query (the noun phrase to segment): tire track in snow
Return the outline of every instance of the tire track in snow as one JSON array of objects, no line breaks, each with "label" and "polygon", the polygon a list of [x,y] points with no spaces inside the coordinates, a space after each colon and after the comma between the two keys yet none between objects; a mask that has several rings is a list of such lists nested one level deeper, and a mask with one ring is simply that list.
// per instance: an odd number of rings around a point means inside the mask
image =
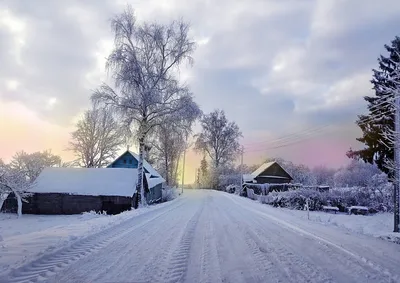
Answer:
[{"label": "tire track in snow", "polygon": [[188,222],[184,229],[177,246],[170,254],[168,257],[168,266],[160,269],[160,274],[156,274],[150,282],[162,282],[167,283],[184,282],[187,270],[192,241],[193,241],[195,231],[200,217],[203,212],[205,204],[205,200],[203,200],[200,206]]},{"label": "tire track in snow", "polygon": [[218,223],[216,223],[216,227],[217,231],[216,235],[219,241],[217,247],[217,251],[220,259],[224,260],[221,266],[223,273],[222,282],[278,282],[278,277],[275,275],[276,271],[271,269],[266,270],[255,255],[257,252],[252,250],[249,243],[248,237],[244,231],[245,230],[247,219],[243,220],[241,215],[235,214],[235,208],[226,206],[226,204],[219,202],[220,206],[216,206],[213,211],[213,215],[218,215]]},{"label": "tire track in snow", "polygon": [[252,230],[248,230],[249,237],[253,240],[256,246],[264,255],[268,254],[269,260],[276,263],[285,273],[291,282],[325,282],[323,283],[333,282],[332,278],[328,276],[316,266],[309,263],[299,256],[285,248],[280,239],[276,238],[273,242],[266,240],[264,241],[259,237],[267,232],[264,229],[263,231],[256,229]]},{"label": "tire track in snow", "polygon": [[[175,202],[173,207],[167,207],[167,209],[159,208],[164,211],[156,214],[156,216],[150,217],[137,225],[131,221],[135,220],[135,217],[127,220],[115,226],[111,227],[82,239],[69,246],[45,255],[14,270],[0,279],[0,282],[15,283],[27,283],[44,281],[57,274],[57,272],[88,255],[94,253],[108,245],[114,241],[150,223],[154,220],[183,205],[181,202]],[[154,210],[150,212],[156,212],[159,210]],[[121,234],[117,232],[122,231]]]},{"label": "tire track in snow", "polygon": [[206,197],[208,201],[207,203],[206,210],[204,214],[206,219],[204,220],[206,221],[204,229],[203,242],[202,240],[203,246],[201,257],[200,278],[199,282],[204,283],[211,283],[222,282],[221,275],[220,264],[220,260],[215,237],[216,237],[215,232],[212,216],[210,210],[212,209],[211,205],[213,201],[210,195]]},{"label": "tire track in snow", "polygon": [[[135,257],[140,261],[133,273],[132,276],[136,279],[142,282],[152,282],[156,281],[154,276],[160,268],[161,266],[165,266],[169,261],[174,249],[179,245],[180,237],[177,237],[181,231],[183,231],[196,212],[191,208],[194,211],[188,214],[176,210],[176,215],[169,215],[169,221],[163,221],[162,225],[160,225],[161,229],[159,229],[161,233],[163,232],[164,237],[162,241],[154,242],[146,247],[139,255],[135,250]],[[149,242],[155,239],[148,238]],[[177,232],[176,228],[180,228]],[[157,253],[153,252],[157,250]]]},{"label": "tire track in snow", "polygon": [[[364,277],[367,282],[392,282],[381,278],[379,274],[371,274],[371,269],[359,264],[341,253],[331,249],[328,245],[317,243],[312,238],[302,237],[290,230],[281,234],[280,227],[274,223],[269,223],[271,224],[265,227],[265,220],[258,216],[251,218],[256,222],[254,226],[255,237],[262,238],[265,234],[270,236],[261,243],[274,251],[273,255],[277,256],[284,266],[289,266],[289,269],[296,281],[301,282],[306,281],[311,276],[313,282],[359,282],[360,277]],[[309,246],[313,250],[308,250]]]},{"label": "tire track in snow", "polygon": [[[323,237],[307,231],[293,224],[261,211],[258,211],[250,207],[246,206],[234,197],[229,195],[223,195],[244,209],[260,216],[268,219],[272,221],[277,225],[287,230],[298,234],[299,236],[311,238],[315,240],[322,246],[328,247],[335,250],[346,257],[341,257],[337,256],[337,260],[340,262],[347,258],[353,258],[354,260],[347,259],[347,262],[355,268],[359,270],[364,268],[364,272],[367,272],[371,278],[366,278],[366,280],[370,280],[372,278],[376,278],[373,280],[379,280],[379,282],[400,282],[400,278],[392,273],[388,270],[370,260],[351,251],[338,244],[335,243]],[[353,260],[359,263],[356,267]],[[332,257],[329,253],[330,251],[328,249],[328,255]]]},{"label": "tire track in snow", "polygon": [[[269,282],[291,282],[295,283],[290,276],[287,271],[286,267],[273,260],[270,256],[270,252],[260,248],[256,241],[254,241],[252,233],[249,232],[250,226],[248,223],[251,219],[245,219],[239,212],[233,215],[234,211],[230,209],[231,213],[229,213],[230,221],[236,225],[237,231],[244,235],[243,239],[248,248],[251,253],[253,261],[253,265],[257,270],[257,272],[252,271],[254,278],[254,282],[266,282],[266,280]],[[277,274],[277,269],[280,267],[284,272],[284,274]]]},{"label": "tire track in snow", "polygon": [[[121,269],[121,264],[126,263],[122,260],[127,257],[125,255],[135,254],[134,261],[127,262],[127,269],[131,270],[131,275],[137,282],[147,282],[147,280],[139,278],[150,278],[143,275],[145,267],[150,261],[155,259],[147,256],[155,250],[161,250],[154,241],[153,236],[156,236],[168,230],[168,221],[159,221],[164,218],[160,218],[157,219],[161,225],[154,225],[154,221],[151,225],[146,225],[125,235],[124,237],[118,239],[118,243],[128,243],[128,249],[123,250],[123,252],[113,256],[115,260],[110,264],[107,264],[106,268],[96,276],[91,282],[98,282],[107,277],[109,273],[119,268]],[[172,233],[168,239],[170,239],[173,235]],[[148,257],[147,261],[142,261]],[[121,247],[116,247],[115,250],[116,250]],[[169,214],[167,218],[171,218]],[[163,217],[167,216],[165,213]],[[112,243],[116,245],[116,242]]]}]

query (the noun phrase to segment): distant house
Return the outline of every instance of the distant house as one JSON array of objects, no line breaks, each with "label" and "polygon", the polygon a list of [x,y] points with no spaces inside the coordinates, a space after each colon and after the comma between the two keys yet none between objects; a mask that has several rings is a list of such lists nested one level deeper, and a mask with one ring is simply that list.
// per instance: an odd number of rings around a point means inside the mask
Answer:
[{"label": "distant house", "polygon": [[243,175],[243,182],[246,183],[269,184],[281,184],[290,183],[293,179],[287,171],[280,165],[275,161],[269,162],[263,164],[256,170],[251,174]]}]

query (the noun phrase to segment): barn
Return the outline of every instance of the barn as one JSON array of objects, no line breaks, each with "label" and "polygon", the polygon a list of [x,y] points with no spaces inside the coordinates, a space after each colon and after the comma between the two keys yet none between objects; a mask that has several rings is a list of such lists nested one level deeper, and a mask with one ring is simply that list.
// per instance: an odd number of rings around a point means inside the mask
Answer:
[{"label": "barn", "polygon": [[[113,170],[106,168],[46,168],[41,173],[29,191],[32,194],[26,198],[28,202],[23,204],[23,213],[30,214],[78,214],[87,211],[105,211],[110,214],[116,214],[131,208],[132,197],[137,181],[137,169],[117,168]],[[153,187],[164,180],[161,178],[150,180],[149,175],[147,173],[144,179],[145,195],[149,202],[155,202],[157,197],[161,199],[161,195],[157,195],[149,189],[149,181]],[[16,210],[16,202],[9,198],[5,205],[4,209],[10,211]]]},{"label": "barn", "polygon": [[293,179],[287,171],[279,164],[275,161],[269,162],[263,164],[256,170],[252,174],[243,175],[243,181],[246,183],[269,184],[285,184],[290,183]]}]

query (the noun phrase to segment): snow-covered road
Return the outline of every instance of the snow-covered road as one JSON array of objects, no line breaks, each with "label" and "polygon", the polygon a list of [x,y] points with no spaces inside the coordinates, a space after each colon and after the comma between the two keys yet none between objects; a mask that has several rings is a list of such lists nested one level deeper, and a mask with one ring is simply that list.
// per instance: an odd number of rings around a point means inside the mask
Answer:
[{"label": "snow-covered road", "polygon": [[76,242],[72,246],[42,257],[12,272],[5,278],[1,278],[0,282],[168,282],[379,282],[400,282],[400,246],[392,243],[366,236],[344,233],[340,230],[293,217],[280,211],[244,198],[215,191],[187,191],[181,199],[128,220],[108,229]]}]

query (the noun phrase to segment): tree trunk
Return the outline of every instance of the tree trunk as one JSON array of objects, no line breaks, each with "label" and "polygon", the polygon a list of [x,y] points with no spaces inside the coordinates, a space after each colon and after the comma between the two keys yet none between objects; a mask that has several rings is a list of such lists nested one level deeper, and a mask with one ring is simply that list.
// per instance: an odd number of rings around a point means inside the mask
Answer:
[{"label": "tree trunk", "polygon": [[143,180],[144,176],[143,164],[144,144],[144,138],[142,135],[139,139],[139,152],[138,171],[138,175],[136,187],[136,196],[134,195],[132,200],[133,204],[132,206],[136,209],[140,206],[146,206],[147,203],[146,200],[144,192]]},{"label": "tree trunk", "polygon": [[0,194],[0,212],[1,210],[3,205],[5,200],[6,200],[9,194],[7,193],[3,194]]},{"label": "tree trunk", "polygon": [[14,192],[14,193],[17,198],[18,208],[17,212],[18,216],[18,218],[22,216],[22,200],[20,194],[16,192]]},{"label": "tree trunk", "polygon": [[174,185],[177,185],[178,181],[177,183],[178,177],[178,172],[179,160],[179,156],[178,156],[174,159],[176,159],[175,163],[174,176]]},{"label": "tree trunk", "polygon": [[165,155],[165,172],[166,184],[169,185],[170,185],[169,172],[168,157],[166,153]]}]

